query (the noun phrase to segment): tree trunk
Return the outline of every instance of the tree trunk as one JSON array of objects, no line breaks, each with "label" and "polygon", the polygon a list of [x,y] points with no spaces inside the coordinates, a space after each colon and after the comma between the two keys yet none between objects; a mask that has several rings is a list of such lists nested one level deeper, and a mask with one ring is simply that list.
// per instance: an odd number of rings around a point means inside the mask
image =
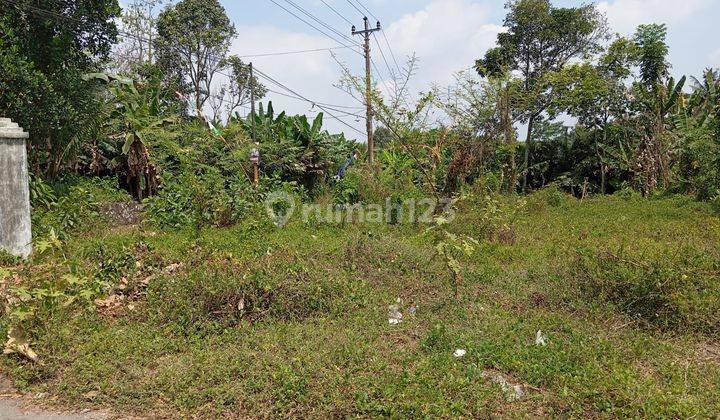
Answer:
[{"label": "tree trunk", "polygon": [[[600,164],[601,178],[601,193],[603,196],[606,192],[606,168],[603,157],[602,153],[600,152],[600,148],[596,146],[596,148]],[[603,126],[603,145],[606,144],[607,138],[607,131],[605,126]]]},{"label": "tree trunk", "polygon": [[523,180],[523,193],[527,193],[528,180],[529,170],[530,154],[530,150],[532,142],[532,133],[534,122],[535,116],[532,116],[529,120],[525,147],[524,160],[524,167],[525,165]]},{"label": "tree trunk", "polygon": [[512,120],[512,116],[510,107],[509,88],[506,87],[502,95],[501,104],[501,121],[503,132],[504,130],[505,143],[508,148],[509,155],[506,164],[507,166],[503,172],[503,176],[506,180],[507,184],[507,193],[511,193],[515,191],[517,174],[516,173],[516,142],[515,133]]}]

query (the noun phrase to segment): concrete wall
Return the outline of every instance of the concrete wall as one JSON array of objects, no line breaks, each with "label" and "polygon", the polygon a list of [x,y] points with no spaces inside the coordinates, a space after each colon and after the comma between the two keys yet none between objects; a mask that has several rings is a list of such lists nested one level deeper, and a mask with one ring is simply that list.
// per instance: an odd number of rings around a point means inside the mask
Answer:
[{"label": "concrete wall", "polygon": [[32,243],[29,192],[29,183],[26,144],[28,133],[7,118],[0,118],[0,248],[14,255],[25,258],[29,256],[32,251]]}]

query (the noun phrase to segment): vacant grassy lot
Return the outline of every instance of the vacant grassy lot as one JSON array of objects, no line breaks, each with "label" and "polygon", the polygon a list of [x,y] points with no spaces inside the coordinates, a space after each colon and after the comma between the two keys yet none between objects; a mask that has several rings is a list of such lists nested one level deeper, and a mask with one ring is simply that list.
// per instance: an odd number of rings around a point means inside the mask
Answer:
[{"label": "vacant grassy lot", "polygon": [[[98,228],[74,239],[30,265],[5,265],[5,288],[66,287],[95,282],[104,285],[89,304],[42,304],[24,324],[42,363],[31,363],[14,356],[2,358],[2,367],[21,388],[58,395],[61,404],[85,407],[112,407],[120,413],[198,417],[440,416],[445,417],[567,415],[571,416],[712,417],[720,415],[720,247],[720,222],[705,205],[683,198],[655,200],[611,197],[579,201],[543,192],[526,199],[471,200],[460,205],[458,218],[446,229],[479,240],[471,255],[461,258],[460,300],[453,298],[450,275],[422,226],[308,226],[295,221],[281,230],[265,222],[248,222],[231,228],[166,233],[140,227]],[[491,379],[498,374],[524,391],[520,398]],[[395,303],[404,316],[397,326],[388,323],[388,306]],[[538,329],[548,337],[547,346],[535,345]],[[7,313],[1,320],[4,331],[12,321]],[[466,349],[465,357],[453,357],[455,349]]]}]

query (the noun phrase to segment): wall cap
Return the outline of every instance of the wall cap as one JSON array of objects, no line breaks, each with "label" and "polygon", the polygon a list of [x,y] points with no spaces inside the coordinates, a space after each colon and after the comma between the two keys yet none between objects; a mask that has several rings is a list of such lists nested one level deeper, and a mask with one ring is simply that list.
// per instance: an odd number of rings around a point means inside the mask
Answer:
[{"label": "wall cap", "polygon": [[29,133],[25,132],[17,123],[12,122],[10,118],[0,118],[0,139],[25,139],[29,138]]}]

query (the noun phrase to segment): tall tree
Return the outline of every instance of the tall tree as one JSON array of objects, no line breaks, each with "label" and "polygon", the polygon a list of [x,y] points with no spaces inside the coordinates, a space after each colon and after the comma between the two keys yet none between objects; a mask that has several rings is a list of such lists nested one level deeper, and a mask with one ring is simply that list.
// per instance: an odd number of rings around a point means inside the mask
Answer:
[{"label": "tall tree", "polygon": [[560,70],[572,60],[579,58],[588,58],[601,51],[601,42],[607,38],[607,27],[605,18],[593,4],[570,8],[554,7],[549,0],[511,0],[506,5],[508,12],[503,25],[509,30],[497,36],[497,47],[488,51],[483,59],[476,61],[476,68],[482,76],[496,75],[509,71],[518,72],[523,80],[523,95],[526,99],[522,106],[523,110],[521,121],[528,124],[524,161],[525,171],[523,178],[523,190],[527,188],[528,173],[533,137],[534,124],[550,105],[551,97],[548,86],[544,81],[548,74]]},{"label": "tall tree", "polygon": [[260,82],[256,76],[250,74],[250,66],[242,61],[238,56],[232,56],[227,59],[226,65],[230,70],[231,77],[228,90],[230,98],[228,104],[227,114],[231,116],[236,108],[249,104],[251,100],[251,91],[257,101],[261,100],[267,93],[267,88]]},{"label": "tall tree", "polygon": [[564,69],[551,75],[550,80],[557,97],[550,108],[552,115],[563,111],[578,119],[578,123],[585,127],[591,135],[600,176],[600,190],[604,195],[607,186],[606,177],[609,170],[606,160],[605,149],[609,147],[608,142],[609,127],[612,122],[626,114],[629,106],[626,78],[631,75],[631,67],[637,63],[638,51],[634,42],[626,38],[618,38],[611,44],[606,53],[601,56],[597,64],[585,63],[569,65]]},{"label": "tall tree", "polygon": [[158,35],[156,46],[158,57],[158,64],[169,73],[175,74],[189,83],[189,90],[193,97],[196,110],[200,113],[211,94],[214,78],[223,65],[231,42],[236,34],[234,26],[230,21],[225,10],[217,0],[183,0],[160,13],[157,25]]},{"label": "tall tree", "polygon": [[52,176],[59,172],[96,133],[100,126],[98,82],[83,80],[82,74],[99,70],[106,63],[117,34],[115,20],[121,13],[116,0],[19,0],[4,6],[0,19],[0,109],[31,132],[29,155],[32,170]]},{"label": "tall tree", "polygon": [[636,152],[636,172],[638,176],[636,181],[646,194],[651,191],[658,185],[658,180],[662,180],[665,187],[669,186],[670,150],[665,134],[667,122],[666,117],[675,109],[676,105],[681,104],[682,89],[686,80],[685,75],[676,83],[674,78],[669,75],[670,65],[667,59],[669,48],[666,42],[667,30],[666,25],[656,24],[638,26],[635,36],[635,42],[639,52],[640,81],[634,84],[634,89],[641,118],[641,122],[645,128],[645,134],[642,143]]},{"label": "tall tree", "polygon": [[122,31],[128,36],[120,36],[121,42],[114,51],[113,57],[114,67],[123,72],[128,73],[133,72],[144,66],[155,64],[155,51],[154,41],[157,35],[157,20],[159,10],[167,0],[134,0],[124,7],[121,18]]},{"label": "tall tree", "polygon": [[223,69],[227,71],[229,78],[228,82],[212,93],[209,99],[209,104],[213,111],[213,119],[218,122],[223,111],[229,120],[237,109],[250,103],[253,95],[256,101],[262,100],[267,93],[267,89],[259,80],[256,75],[250,75],[250,65],[245,63],[237,56],[234,55],[227,58],[223,64]]}]

